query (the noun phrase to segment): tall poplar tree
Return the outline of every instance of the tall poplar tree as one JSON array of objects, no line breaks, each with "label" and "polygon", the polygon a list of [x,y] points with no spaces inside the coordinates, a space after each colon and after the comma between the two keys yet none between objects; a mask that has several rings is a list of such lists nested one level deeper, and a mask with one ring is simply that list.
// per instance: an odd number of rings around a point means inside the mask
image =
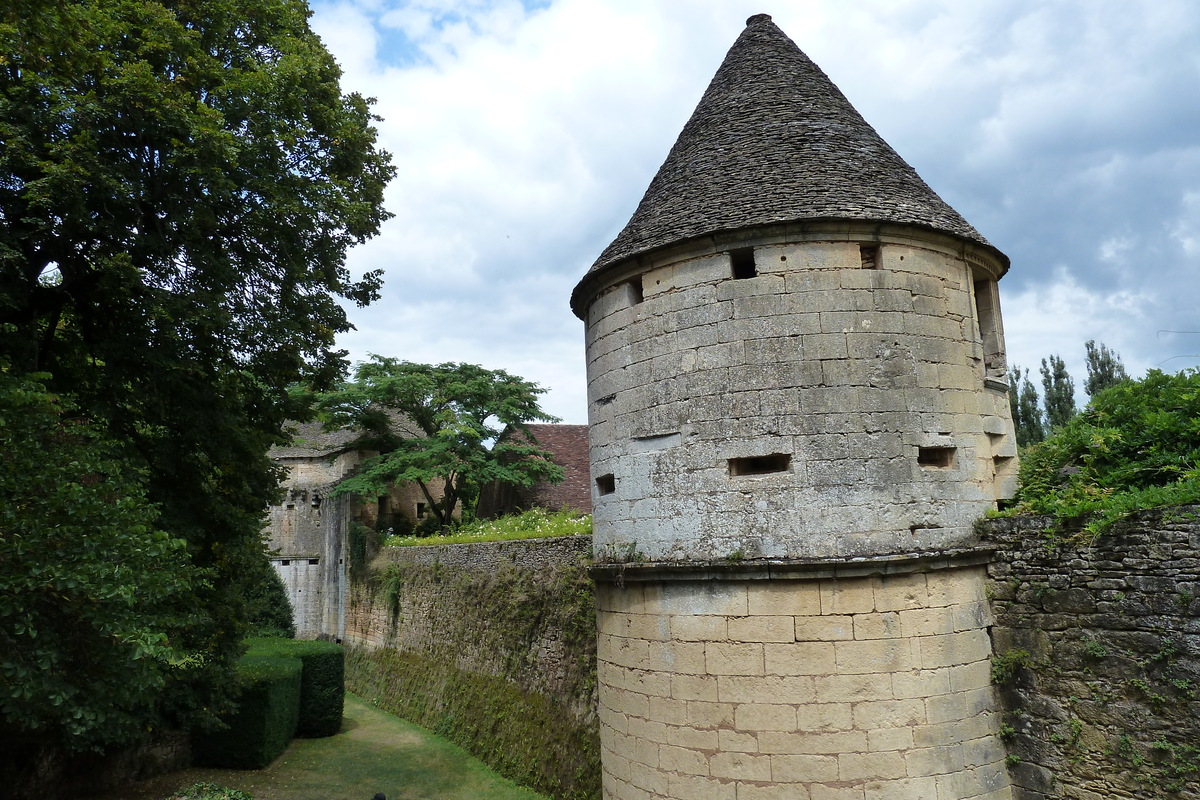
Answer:
[{"label": "tall poplar tree", "polygon": [[1051,431],[1067,423],[1076,413],[1073,380],[1067,370],[1064,361],[1056,353],[1041,361],[1041,371],[1046,420],[1046,427]]},{"label": "tall poplar tree", "polygon": [[1094,340],[1088,340],[1085,344],[1085,354],[1087,374],[1085,390],[1089,397],[1093,397],[1105,389],[1130,379],[1122,363],[1119,355],[1102,343],[1098,345]]}]

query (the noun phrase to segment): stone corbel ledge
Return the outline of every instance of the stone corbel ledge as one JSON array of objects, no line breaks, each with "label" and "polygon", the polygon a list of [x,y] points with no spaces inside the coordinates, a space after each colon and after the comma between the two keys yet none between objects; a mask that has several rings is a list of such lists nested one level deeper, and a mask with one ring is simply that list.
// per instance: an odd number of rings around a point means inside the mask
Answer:
[{"label": "stone corbel ledge", "polygon": [[594,581],[616,584],[679,581],[695,581],[806,580],[889,576],[984,565],[991,561],[996,547],[975,547],[880,556],[865,556],[821,559],[733,561],[723,560],[687,562],[610,562],[593,564],[589,569]]}]

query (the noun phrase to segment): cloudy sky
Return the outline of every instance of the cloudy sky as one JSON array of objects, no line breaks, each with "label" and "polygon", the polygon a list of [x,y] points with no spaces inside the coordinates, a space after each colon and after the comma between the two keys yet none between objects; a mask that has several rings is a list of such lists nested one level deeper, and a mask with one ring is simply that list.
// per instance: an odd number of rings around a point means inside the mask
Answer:
[{"label": "cloudy sky", "polygon": [[1001,288],[1010,363],[1035,369],[1044,355],[1062,354],[1082,395],[1084,341],[1096,338],[1118,351],[1132,374],[1200,365],[1200,5],[1188,0],[471,0],[314,0],[313,25],[344,68],[344,87],[377,98],[380,139],[399,169],[386,200],[394,215],[378,238],[350,254],[351,269],[384,268],[388,277],[381,302],[350,313],[357,330],[340,341],[356,361],[373,352],[419,362],[465,361],[508,370],[547,387],[543,406],[567,422],[586,423],[582,325],[567,308],[570,290],[629,217],[748,15],[765,11],[828,74],[863,115],[932,187],[1013,261]]}]

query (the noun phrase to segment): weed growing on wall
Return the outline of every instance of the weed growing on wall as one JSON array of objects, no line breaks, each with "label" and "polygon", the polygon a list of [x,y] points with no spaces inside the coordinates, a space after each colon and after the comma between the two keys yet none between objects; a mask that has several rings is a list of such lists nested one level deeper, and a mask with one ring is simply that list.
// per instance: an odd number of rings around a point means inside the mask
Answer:
[{"label": "weed growing on wall", "polygon": [[592,534],[591,516],[567,509],[556,512],[535,508],[520,514],[504,516],[494,520],[481,520],[465,524],[455,529],[451,534],[440,536],[390,536],[385,539],[384,546],[415,546],[453,544],[492,541],[504,541]]}]

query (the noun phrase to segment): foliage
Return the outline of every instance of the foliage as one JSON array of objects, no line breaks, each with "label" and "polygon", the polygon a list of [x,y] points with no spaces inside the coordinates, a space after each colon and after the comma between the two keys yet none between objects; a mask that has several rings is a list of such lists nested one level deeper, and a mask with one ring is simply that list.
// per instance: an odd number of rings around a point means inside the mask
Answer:
[{"label": "foliage", "polygon": [[994,684],[1001,685],[1006,684],[1015,679],[1020,669],[1028,667],[1032,661],[1032,655],[1025,649],[1011,649],[1001,655],[993,657],[990,672],[991,680]]},{"label": "foliage", "polygon": [[279,637],[290,639],[295,636],[294,613],[281,577],[264,553],[261,557],[248,560],[243,569],[236,577],[238,592],[245,607],[249,633],[253,635]]},{"label": "foliage", "polygon": [[299,658],[303,666],[301,677],[300,709],[296,735],[306,737],[322,737],[334,735],[340,731],[342,723],[344,693],[344,648],[340,645],[331,641],[299,640],[269,637],[258,637],[247,640],[248,656],[267,656]]},{"label": "foliage", "polygon": [[[422,490],[438,526],[451,526],[460,501],[469,516],[481,487],[493,480],[527,487],[541,480],[562,481],[563,472],[535,442],[526,425],[534,421],[557,421],[538,407],[538,396],[546,390],[502,370],[489,370],[476,365],[447,363],[434,366],[409,363],[376,355],[356,367],[355,380],[319,397],[319,406],[329,426],[349,427],[363,431],[357,445],[382,453],[364,463],[360,472],[340,484],[336,491],[371,497],[383,496],[394,483],[416,484]],[[440,500],[434,496],[439,483],[443,491]],[[507,429],[524,435],[504,435]]]},{"label": "foliage", "polygon": [[1102,343],[1097,346],[1094,340],[1088,340],[1085,344],[1085,355],[1087,374],[1085,390],[1089,397],[1094,396],[1105,389],[1129,379],[1128,375],[1117,353]]},{"label": "foliage", "polygon": [[226,788],[210,782],[199,782],[178,790],[166,800],[253,800],[252,796],[239,790]]},{"label": "foliage", "polygon": [[1085,531],[1095,534],[1135,511],[1147,508],[1200,503],[1200,372],[1191,370],[1172,375],[1153,369],[1143,379],[1124,381],[1094,396],[1086,409],[1043,442],[1024,452],[1020,472],[1021,484],[1011,513],[1041,513],[1070,519],[1089,516]]},{"label": "foliage", "polygon": [[[130,526],[148,541],[130,564],[159,551],[166,581],[183,574],[176,564],[179,539],[206,580],[192,582],[191,617],[169,641],[178,652],[205,654],[185,681],[168,682],[161,695],[164,706],[180,714],[204,714],[225,706],[246,612],[236,577],[262,560],[262,511],[277,490],[278,471],[265,454],[281,437],[283,420],[304,417],[305,406],[286,391],[296,381],[328,386],[345,368],[333,338],[349,327],[339,296],[363,304],[377,296],[379,275],[353,280],[344,264],[346,248],[373,235],[387,215],[381,208],[383,186],[392,173],[387,154],[377,149],[368,101],[339,91],[339,69],[309,26],[303,0],[115,0],[73,1],[12,0],[0,7],[0,335],[11,375],[44,374],[49,391],[68,397],[113,445],[107,455],[124,463],[125,485],[112,496],[146,497],[158,511],[154,520],[138,517]],[[61,518],[85,551],[100,547],[105,538],[79,534],[72,513]],[[43,693],[48,676],[21,675],[15,690]],[[152,682],[138,674],[158,656],[129,661],[131,688]],[[156,570],[146,570],[138,592],[167,593]],[[50,487],[60,466],[29,466]],[[92,712],[52,690],[67,714]],[[36,553],[38,575],[55,568],[49,551]],[[93,719],[97,736],[116,730]],[[38,587],[22,587],[33,605]],[[147,626],[144,646],[159,642]]]},{"label": "foliage", "polygon": [[1009,372],[1009,393],[1010,407],[1018,446],[1023,447],[1041,441],[1046,437],[1037,392],[1029,377],[1028,369],[1023,370],[1014,365]]},{"label": "foliage", "polygon": [[117,448],[94,426],[77,417],[75,410],[36,383],[0,372],[0,542],[0,751],[33,740],[77,750],[133,740],[157,719],[158,695],[169,683],[184,680],[205,654],[181,647],[182,636],[194,622],[189,598],[206,576],[189,563],[185,543],[155,526],[156,512],[133,473],[113,455]]},{"label": "foliage", "polygon": [[505,541],[591,534],[591,516],[568,509],[552,512],[539,507],[518,514],[505,516],[492,520],[479,520],[464,524],[447,534],[433,538],[416,536],[391,536],[384,541],[385,546],[418,546],[493,541]]},{"label": "foliage", "polygon": [[197,762],[203,765],[244,769],[258,769],[267,765],[282,753],[296,732],[299,717],[302,665],[300,659],[283,656],[246,654],[237,663],[238,695],[238,710],[224,717],[228,730],[203,732],[193,738]]},{"label": "foliage", "polygon": [[1064,425],[1076,414],[1074,395],[1074,383],[1066,368],[1064,361],[1057,355],[1052,355],[1047,359],[1042,359],[1041,368],[1046,427],[1051,431]]}]

